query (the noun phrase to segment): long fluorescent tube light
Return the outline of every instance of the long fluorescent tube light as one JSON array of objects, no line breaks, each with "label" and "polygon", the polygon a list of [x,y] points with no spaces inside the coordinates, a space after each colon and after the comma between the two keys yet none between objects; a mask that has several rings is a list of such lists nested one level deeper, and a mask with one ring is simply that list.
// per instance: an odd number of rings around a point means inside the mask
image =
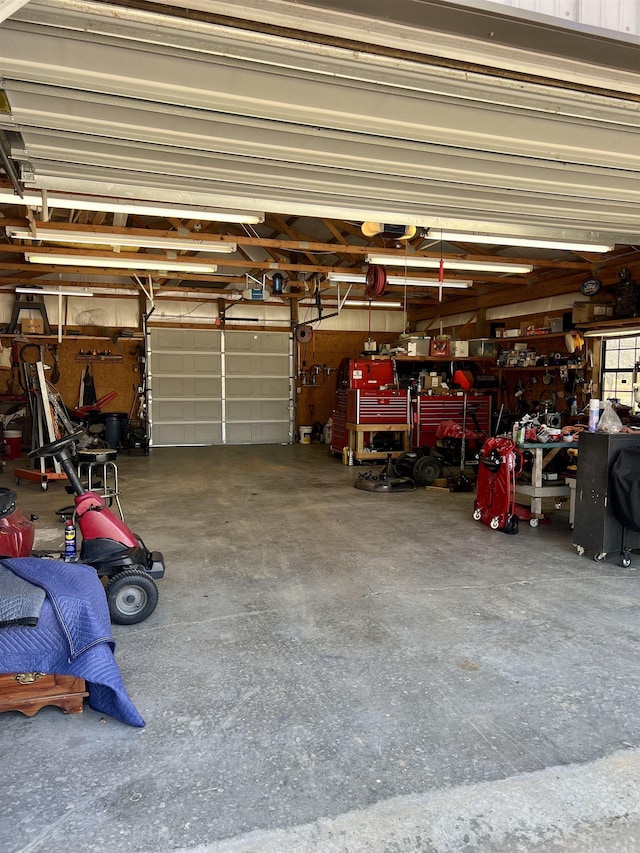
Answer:
[{"label": "long fluorescent tube light", "polygon": [[51,229],[36,229],[35,234],[27,228],[11,227],[6,227],[6,235],[14,239],[31,240],[37,240],[92,245],[104,245],[118,247],[143,247],[164,249],[178,251],[201,251],[215,253],[234,253],[237,249],[237,244],[228,242],[207,242],[203,240],[154,237],[127,235],[118,235],[102,232],[90,233],[84,232],[80,233]]},{"label": "long fluorescent tube light", "polygon": [[29,287],[17,286],[14,293],[25,294],[56,296],[70,296],[89,297],[94,295],[94,292],[86,289],[87,288],[79,288],[75,290],[49,289],[34,287]]},{"label": "long fluorescent tube light", "polygon": [[216,273],[217,265],[196,262],[188,263],[184,260],[179,260],[167,258],[166,260],[147,260],[142,257],[125,255],[120,258],[100,258],[51,254],[32,254],[25,251],[24,258],[30,263],[50,265],[60,265],[76,267],[92,267],[116,269],[146,270],[167,272]]},{"label": "long fluorescent tube light", "polygon": [[381,307],[390,308],[402,308],[402,302],[386,301],[352,300],[346,300],[343,304],[351,306]]},{"label": "long fluorescent tube light", "polygon": [[445,279],[441,282],[436,279],[419,279],[401,276],[387,276],[387,283],[394,285],[404,285],[422,287],[440,287],[452,289],[465,289],[472,286],[472,281],[449,281]]},{"label": "long fluorescent tube light", "polygon": [[603,331],[595,330],[590,330],[579,333],[586,338],[614,338],[634,336],[640,336],[640,327],[629,329],[620,329]]},{"label": "long fluorescent tube light", "polygon": [[[238,210],[217,210],[206,207],[182,207],[143,201],[123,201],[116,199],[101,197],[82,197],[57,195],[53,193],[46,193],[45,202],[48,207],[72,210],[84,210],[100,212],[120,212],[141,215],[172,217],[201,220],[253,224],[258,224],[264,221],[264,214]],[[25,192],[22,197],[8,191],[0,191],[0,203],[14,204],[37,208],[43,208],[43,197],[39,192]]]},{"label": "long fluorescent tube light", "polygon": [[[449,281],[445,279],[442,283],[438,279],[415,278],[400,276],[387,276],[387,283],[394,285],[403,285],[421,287],[438,287],[462,289],[468,288],[472,286],[472,281]],[[354,274],[328,273],[328,279],[332,282],[355,283],[366,283],[366,276],[363,274]]]},{"label": "long fluorescent tube light", "polygon": [[572,241],[557,241],[549,239],[530,238],[472,233],[455,232],[436,229],[430,229],[428,237],[436,240],[459,241],[476,244],[491,245],[520,246],[524,247],[558,249],[579,252],[605,253],[614,250],[614,245]]},{"label": "long fluorescent tube light", "polygon": [[[529,273],[534,269],[532,265],[501,263],[495,262],[471,261],[444,259],[444,270],[459,270],[518,274]],[[389,266],[401,266],[431,269],[440,269],[440,260],[436,258],[417,257],[410,254],[400,256],[371,254],[366,257],[367,263]]]}]

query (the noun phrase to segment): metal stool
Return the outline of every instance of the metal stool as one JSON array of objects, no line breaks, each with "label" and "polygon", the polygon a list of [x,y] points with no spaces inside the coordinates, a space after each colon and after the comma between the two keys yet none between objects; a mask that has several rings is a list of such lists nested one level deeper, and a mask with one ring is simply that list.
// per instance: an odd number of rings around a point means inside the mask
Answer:
[{"label": "metal stool", "polygon": [[[96,451],[86,450],[78,451],[78,475],[81,479],[86,478],[88,491],[93,491],[104,499],[105,503],[109,506],[115,501],[122,520],[124,521],[124,514],[119,500],[118,477],[117,467],[115,461],[118,451],[110,449],[101,449]],[[100,476],[101,482],[95,482]]]}]

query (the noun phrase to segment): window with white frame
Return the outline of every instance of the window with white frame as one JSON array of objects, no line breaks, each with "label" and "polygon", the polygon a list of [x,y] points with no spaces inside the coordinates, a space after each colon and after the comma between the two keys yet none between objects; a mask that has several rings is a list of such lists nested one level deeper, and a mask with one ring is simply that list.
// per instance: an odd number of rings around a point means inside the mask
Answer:
[{"label": "window with white frame", "polygon": [[640,371],[637,366],[640,361],[640,336],[629,336],[617,338],[607,338],[603,340],[602,379],[602,396],[604,400],[616,400],[622,405],[631,407],[634,411],[638,410],[638,404],[635,400],[634,390],[634,383],[640,381]]}]

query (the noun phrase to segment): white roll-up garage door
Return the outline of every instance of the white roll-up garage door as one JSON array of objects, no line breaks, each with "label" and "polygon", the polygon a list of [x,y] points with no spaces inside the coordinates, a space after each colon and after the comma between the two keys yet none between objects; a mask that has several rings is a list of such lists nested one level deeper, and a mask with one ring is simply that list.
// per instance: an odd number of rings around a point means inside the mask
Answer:
[{"label": "white roll-up garage door", "polygon": [[149,335],[149,403],[152,446],[178,446],[220,444],[257,444],[290,442],[293,438],[292,351],[291,337],[288,333],[152,328]]}]

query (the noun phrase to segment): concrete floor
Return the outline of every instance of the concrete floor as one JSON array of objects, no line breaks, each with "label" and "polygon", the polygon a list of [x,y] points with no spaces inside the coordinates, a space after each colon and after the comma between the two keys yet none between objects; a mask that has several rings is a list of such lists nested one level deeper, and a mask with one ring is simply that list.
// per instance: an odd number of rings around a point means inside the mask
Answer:
[{"label": "concrete floor", "polygon": [[[148,725],[141,731],[89,710],[75,717],[47,707],[31,719],[14,712],[1,715],[0,852],[5,853],[89,851],[210,851],[232,853],[463,851],[640,851],[640,615],[636,556],[630,570],[575,554],[566,512],[555,512],[552,523],[508,537],[472,520],[472,494],[373,495],[351,488],[358,471],[330,458],[324,445],[153,450],[150,456],[120,457],[121,494],[128,521],[152,548],[164,551],[167,567],[156,612],[137,627],[114,626],[118,662],[132,698]],[[52,511],[69,501],[59,482],[43,494],[36,483],[18,487],[21,509],[39,514],[37,546],[63,540]],[[13,485],[10,465],[2,479]]]}]

